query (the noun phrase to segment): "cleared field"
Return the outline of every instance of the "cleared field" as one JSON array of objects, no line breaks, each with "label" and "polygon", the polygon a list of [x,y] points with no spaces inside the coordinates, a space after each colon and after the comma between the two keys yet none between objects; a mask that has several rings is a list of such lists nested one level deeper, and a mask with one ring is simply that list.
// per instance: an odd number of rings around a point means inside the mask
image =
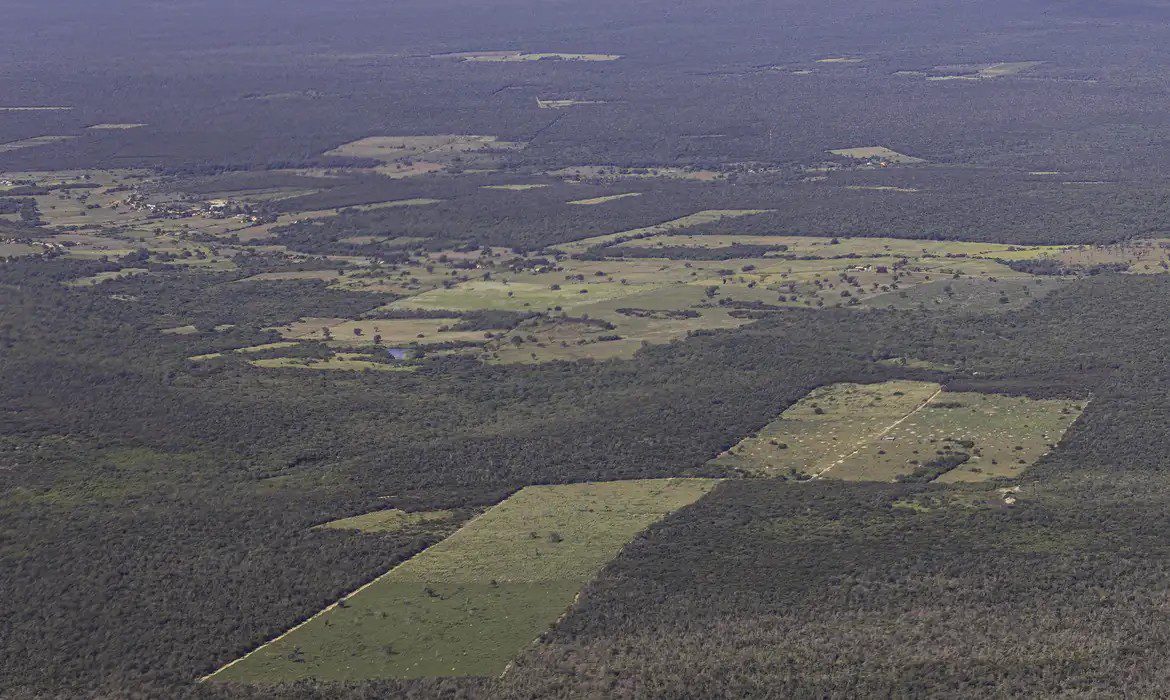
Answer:
[{"label": "cleared field", "polygon": [[526,282],[509,282],[490,280],[473,280],[449,289],[435,289],[410,298],[398,300],[388,306],[392,309],[411,309],[465,311],[481,309],[508,310],[513,311],[571,309],[598,301],[629,295],[638,290],[619,283],[572,283],[544,285]]},{"label": "cleared field", "polygon": [[1139,239],[1115,244],[1096,246],[1014,246],[1005,252],[984,254],[985,256],[1003,260],[1017,260],[1049,259],[1069,267],[1089,268],[1102,265],[1118,267],[1124,271],[1135,274],[1160,274],[1170,270],[1170,239]]},{"label": "cleared field", "polygon": [[85,287],[97,285],[107,281],[124,278],[129,276],[148,273],[149,270],[142,268],[125,268],[118,270],[99,273],[91,276],[69,280],[63,283],[67,287]]},{"label": "cleared field", "polygon": [[863,446],[882,437],[885,431],[924,405],[943,389],[939,384],[910,381],[892,381],[878,384],[836,384],[817,389],[784,411],[779,418],[715,459],[712,463],[751,473],[769,475],[802,474],[816,478],[847,460]]},{"label": "cleared field", "polygon": [[[705,235],[671,233],[645,237],[617,244],[620,247],[682,247],[717,248],[738,245],[769,246],[786,246],[785,254],[803,257],[810,256],[827,259],[855,256],[952,257],[959,256],[1002,257],[1026,248],[1004,244],[957,241],[942,241],[873,237],[841,237],[837,238],[805,236]],[[1035,250],[1030,246],[1025,250]]]},{"label": "cleared field", "polygon": [[642,192],[631,192],[629,193],[624,193],[570,201],[566,203],[573,205],[598,205],[627,198],[642,196]]},{"label": "cleared field", "polygon": [[298,342],[288,341],[279,341],[275,342],[267,343],[236,349],[236,353],[251,354],[280,349],[284,349],[297,346]]},{"label": "cleared field", "polygon": [[605,62],[618,60],[622,56],[614,54],[588,53],[545,52],[529,53],[518,51],[480,51],[478,52],[461,52],[435,55],[434,58],[448,58],[468,62],[524,62],[546,60],[598,62]]},{"label": "cleared field", "polygon": [[558,245],[554,247],[566,253],[582,252],[596,246],[613,242],[623,238],[639,238],[648,237],[680,229],[707,224],[731,218],[738,218],[766,213],[773,210],[749,209],[740,210],[705,210],[662,223],[640,228],[587,238],[582,240]]},{"label": "cleared field", "polygon": [[987,394],[944,392],[940,385],[925,382],[893,381],[872,385],[838,384],[814,390],[758,433],[715,459],[712,463],[759,474],[878,481],[906,478],[919,481],[978,481],[999,477],[1014,477],[1053,448],[1084,409],[1083,401],[1043,400]]},{"label": "cleared field", "polygon": [[183,325],[185,326],[180,326],[161,329],[160,333],[168,335],[194,335],[199,333],[199,329],[194,325]]},{"label": "cleared field", "polygon": [[716,486],[717,480],[673,479],[527,487],[465,525],[450,537],[395,568],[271,642],[208,676],[209,680],[257,683],[274,683],[310,678],[323,681],[354,681],[380,678],[500,674],[508,662],[571,606],[578,591],[638,533],[671,512],[694,502]]},{"label": "cleared field", "polygon": [[977,312],[1018,309],[1044,297],[1069,282],[1069,278],[1053,277],[1027,277],[1002,279],[997,276],[993,279],[986,278],[937,279],[863,299],[860,305],[866,308],[885,309],[921,309],[952,313]]},{"label": "cleared field", "polygon": [[939,482],[968,482],[1000,477],[1015,477],[1054,447],[1083,410],[1084,402],[1064,400],[1039,400],[1001,395],[947,392],[942,394],[878,441],[872,442],[833,469],[828,476],[849,480],[889,480],[920,469],[927,470],[930,462],[944,458],[967,458],[962,464],[930,478]]},{"label": "cleared field", "polygon": [[387,509],[327,522],[316,526],[319,529],[354,530],[370,534],[397,532],[421,524],[447,521],[454,516],[454,512],[446,510],[407,512],[399,509]]},{"label": "cleared field", "polygon": [[927,81],[983,80],[1015,75],[1021,72],[1035,68],[1043,64],[1043,61],[1025,61],[1021,62],[1002,62],[987,64],[947,66],[939,66],[935,68],[936,72],[946,73],[942,75],[931,75],[927,76]]},{"label": "cleared field", "polygon": [[46,249],[42,246],[30,244],[11,242],[0,242],[0,258],[11,257],[19,257],[43,254]]},{"label": "cleared field", "polygon": [[883,146],[870,146],[868,147],[858,147],[835,149],[828,151],[832,154],[844,157],[862,160],[879,160],[891,163],[902,164],[911,164],[927,162],[923,159],[903,154]]},{"label": "cleared field", "polygon": [[860,186],[855,185],[844,188],[853,191],[877,191],[903,193],[916,193],[922,191],[917,188],[911,188],[891,186]]},{"label": "cleared field", "polygon": [[565,109],[574,106],[607,104],[603,101],[593,100],[559,99],[554,99],[546,100],[537,98],[538,109]]},{"label": "cleared field", "polygon": [[[692,331],[736,328],[751,323],[750,319],[733,317],[728,311],[716,308],[706,309],[695,315],[681,315],[629,309],[615,311],[633,298],[624,298],[577,308],[576,313],[608,321],[614,328],[608,329],[593,325],[561,320],[528,322],[507,335],[487,344],[484,360],[491,363],[511,364],[588,359],[600,361],[612,359],[629,359],[645,344],[663,344],[684,338]],[[644,297],[636,299],[640,306]]]},{"label": "cleared field", "polygon": [[455,342],[484,342],[484,331],[450,331],[451,326],[459,322],[459,318],[357,320],[330,318],[307,318],[286,326],[275,328],[284,337],[294,340],[330,341],[339,345],[370,345],[374,344],[395,345],[429,344]]},{"label": "cleared field", "polygon": [[298,369],[340,371],[410,372],[416,371],[418,367],[407,365],[398,365],[375,362],[368,360],[366,355],[345,353],[339,353],[335,356],[325,359],[292,357],[284,358],[270,358],[250,360],[249,364],[260,368],[277,369]]},{"label": "cleared field", "polygon": [[500,141],[497,137],[485,135],[449,135],[406,136],[371,136],[341,145],[324,155],[374,159],[389,163],[407,159],[425,158],[432,161],[470,152],[486,150],[517,150],[525,146],[521,143]]},{"label": "cleared field", "polygon": [[27,112],[50,111],[71,111],[75,107],[67,106],[4,106],[0,108],[0,112]]},{"label": "cleared field", "polygon": [[70,135],[44,135],[0,144],[0,153],[4,153],[26,148],[41,146],[71,140],[78,137]]},{"label": "cleared field", "polygon": [[547,175],[571,181],[616,181],[628,179],[671,179],[710,182],[726,178],[724,173],[710,170],[678,168],[672,167],[644,168],[632,168],[612,166],[582,165],[568,167],[548,172]]}]

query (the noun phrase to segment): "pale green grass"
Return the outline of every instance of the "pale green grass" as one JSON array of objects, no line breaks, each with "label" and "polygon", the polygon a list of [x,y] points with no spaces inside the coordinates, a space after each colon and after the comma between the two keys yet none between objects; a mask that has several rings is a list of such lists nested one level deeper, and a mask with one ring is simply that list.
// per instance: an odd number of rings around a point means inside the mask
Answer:
[{"label": "pale green grass", "polygon": [[477,280],[464,283],[449,289],[437,289],[409,298],[396,301],[388,306],[393,309],[415,309],[460,311],[480,309],[511,310],[543,310],[559,307],[566,310],[598,301],[629,295],[641,288],[615,283],[560,283],[560,289],[552,289],[553,283],[546,285],[523,282],[506,283],[492,280]]},{"label": "pale green grass", "polygon": [[631,192],[577,200],[566,202],[571,205],[598,205],[623,199],[642,196],[642,192]]},{"label": "pale green grass", "polygon": [[291,357],[287,358],[269,358],[250,360],[249,363],[256,367],[274,369],[298,369],[340,371],[410,372],[417,371],[417,366],[388,364],[359,359],[365,356],[340,353],[332,358],[324,359]]},{"label": "pale green grass", "polygon": [[316,527],[321,529],[355,530],[365,533],[385,533],[396,532],[416,525],[449,520],[454,514],[449,510],[408,512],[397,509],[387,509],[327,522]]},{"label": "pale green grass", "polygon": [[104,282],[140,274],[147,274],[149,270],[142,268],[124,268],[120,270],[104,272],[90,276],[67,281],[63,283],[66,287],[81,287],[94,286]]},{"label": "pale green grass", "polygon": [[161,328],[160,333],[170,335],[193,335],[199,333],[199,329],[194,325],[186,325],[162,329]]},{"label": "pale green grass", "polygon": [[76,136],[68,135],[45,135],[4,143],[0,143],[0,153],[5,153],[21,149],[47,145],[60,142],[76,139]]},{"label": "pale green grass", "polygon": [[[1083,401],[1043,400],[990,394],[945,392],[878,441],[872,442],[829,473],[832,477],[850,480],[891,480],[952,451],[972,455],[969,461],[938,478],[939,482],[980,481],[996,477],[1014,477],[1053,448],[1082,412]],[[971,441],[973,446],[962,445],[956,441]]]},{"label": "pale green grass", "polygon": [[835,149],[829,150],[832,154],[844,157],[863,160],[876,159],[899,164],[912,164],[926,162],[923,159],[903,154],[883,146],[871,146],[867,147],[859,147]]},{"label": "pale green grass", "polygon": [[548,184],[542,184],[532,183],[530,184],[513,184],[491,185],[485,185],[481,187],[483,189],[509,191],[526,191],[548,187]]},{"label": "pale green grass", "polygon": [[882,432],[918,408],[942,388],[937,384],[924,382],[891,381],[877,384],[836,384],[819,388],[784,411],[778,419],[712,461],[716,464],[759,474],[778,475],[792,472],[815,476],[826,473],[866,444],[880,437]]},{"label": "pale green grass", "polygon": [[397,567],[347,597],[343,605],[332,605],[300,626],[209,676],[213,680],[272,684],[309,678],[321,681],[353,681],[397,677],[495,675],[572,605],[576,593],[608,562],[615,557],[633,537],[674,510],[696,501],[716,485],[716,480],[672,479],[527,487],[464,526],[452,536]]},{"label": "pale green grass", "polygon": [[685,228],[707,224],[727,219],[739,218],[771,212],[774,210],[754,209],[743,209],[741,210],[706,210],[650,226],[592,237],[573,242],[557,245],[556,248],[566,253],[577,253],[624,237],[637,238],[651,236]]}]

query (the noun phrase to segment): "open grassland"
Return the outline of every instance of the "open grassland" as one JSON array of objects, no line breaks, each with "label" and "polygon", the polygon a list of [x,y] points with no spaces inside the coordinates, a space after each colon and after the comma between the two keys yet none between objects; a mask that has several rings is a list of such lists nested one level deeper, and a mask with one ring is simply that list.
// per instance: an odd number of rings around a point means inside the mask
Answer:
[{"label": "open grassland", "polygon": [[445,510],[408,512],[398,509],[387,509],[326,522],[316,527],[320,529],[354,530],[369,534],[389,533],[401,531],[422,524],[447,521],[454,517],[454,512]]},{"label": "open grassland", "polygon": [[19,257],[42,254],[46,251],[43,246],[31,244],[12,242],[0,242],[0,258],[11,257]]},{"label": "open grassland", "polygon": [[537,104],[539,109],[564,109],[575,106],[607,104],[603,101],[595,100],[561,99],[551,99],[547,100],[537,98]]},{"label": "open grassland", "polygon": [[592,283],[573,283],[544,285],[527,282],[510,282],[491,280],[473,280],[453,288],[433,290],[408,299],[392,302],[390,309],[403,309],[468,311],[481,309],[519,311],[533,310],[548,311],[559,309],[567,311],[599,301],[628,295],[633,290],[616,282]]},{"label": "open grassland", "polygon": [[788,475],[819,476],[849,458],[866,443],[881,439],[883,432],[922,406],[943,389],[940,385],[926,382],[892,381],[878,384],[835,384],[815,390],[783,412],[779,418],[715,459],[712,463],[750,473],[775,476]]},{"label": "open grassland", "polygon": [[0,144],[0,154],[9,152],[21,149],[47,145],[74,139],[78,137],[71,135],[44,135]]},{"label": "open grassland", "polygon": [[[786,255],[827,259],[855,256],[902,256],[915,258],[969,256],[999,257],[1023,250],[1034,250],[1039,247],[1023,247],[1004,244],[958,241],[945,241],[906,239],[883,237],[840,237],[737,235],[718,234],[714,235],[699,235],[680,233],[663,233],[639,237],[616,245],[641,248],[674,247],[718,248],[742,245],[784,248],[782,253]],[[780,255],[780,251],[768,255]]]},{"label": "open grassland", "polygon": [[352,681],[378,678],[499,674],[510,660],[569,608],[580,589],[638,533],[674,510],[689,505],[715,487],[716,480],[672,479],[527,487],[464,526],[452,536],[397,567],[273,641],[211,675],[210,680],[268,684],[309,678],[325,681]]},{"label": "open grassland", "polygon": [[890,481],[898,479],[947,482],[984,480],[999,477],[1013,477],[1055,447],[1084,408],[1083,402],[1067,400],[1039,400],[999,395],[947,392],[937,383],[894,381],[870,385],[838,384],[818,389],[786,410],[781,417],[714,460],[716,464],[756,474],[866,481]]},{"label": "open grassland", "polygon": [[105,131],[113,131],[128,130],[140,128],[147,126],[145,123],[97,123],[86,128],[90,130]]},{"label": "open grassland", "polygon": [[481,331],[465,331],[451,330],[451,326],[459,322],[459,318],[350,320],[334,318],[306,318],[289,325],[274,329],[288,339],[325,341],[340,345],[420,345],[457,342],[483,342],[485,334]]},{"label": "open grassland", "polygon": [[322,359],[318,358],[286,357],[254,359],[248,362],[255,367],[270,369],[287,369],[310,370],[341,371],[407,372],[417,371],[417,366],[409,365],[388,364],[369,360],[367,355],[356,353],[338,353],[331,357]]},{"label": "open grassland", "polygon": [[564,61],[607,62],[620,59],[621,55],[598,53],[535,52],[531,53],[518,51],[480,51],[476,52],[463,52],[435,55],[434,58],[449,58],[465,62],[482,63],[496,63],[527,62],[547,60]]},{"label": "open grassland", "polygon": [[483,189],[520,192],[549,187],[548,184],[540,183],[530,183],[528,184],[515,184],[485,185],[481,187]]},{"label": "open grassland", "polygon": [[568,253],[582,252],[596,246],[603,245],[624,238],[636,238],[647,237],[690,227],[704,225],[731,218],[737,218],[767,213],[771,210],[743,209],[741,210],[706,210],[654,225],[589,238],[556,246],[558,250]]},{"label": "open grassland", "polygon": [[643,196],[641,192],[631,192],[597,197],[570,201],[566,203],[573,205],[598,205],[633,197]]},{"label": "open grassland", "polygon": [[831,470],[827,476],[849,480],[888,480],[923,469],[932,461],[958,457],[967,461],[932,478],[940,482],[979,481],[999,477],[1014,477],[1055,447],[1083,409],[1083,402],[1066,400],[1036,400],[1022,397],[946,391],[877,441],[871,441],[862,449]]},{"label": "open grassland", "polygon": [[112,280],[120,279],[134,275],[149,273],[149,270],[142,268],[123,268],[118,270],[99,273],[94,275],[75,279],[64,282],[64,285],[70,287],[85,287],[94,286]]},{"label": "open grassland", "polygon": [[872,146],[868,147],[855,147],[829,150],[831,154],[854,159],[865,160],[879,160],[885,162],[897,164],[913,164],[926,162],[922,159],[904,154],[883,146]]},{"label": "open grassland", "polygon": [[1007,261],[1052,260],[1067,268],[1082,269],[1104,266],[1135,274],[1159,274],[1170,271],[1170,239],[1135,239],[1114,244],[1094,246],[1081,245],[1071,246],[1012,246],[1008,250],[984,255]]},{"label": "open grassland", "polygon": [[34,112],[71,111],[75,107],[67,106],[1,106],[0,112]]},{"label": "open grassland", "polygon": [[1001,62],[988,64],[972,65],[938,66],[930,73],[912,71],[907,74],[913,75],[925,75],[928,81],[980,80],[984,80],[1012,76],[1033,69],[1043,64],[1043,61],[1023,61],[1021,62]]},{"label": "open grassland", "polygon": [[441,171],[456,164],[466,167],[490,165],[499,153],[524,149],[525,143],[500,141],[497,137],[484,135],[430,135],[426,136],[371,136],[341,145],[323,154],[329,156],[371,159],[383,163],[373,171],[392,179],[410,177]]},{"label": "open grassland", "polygon": [[689,180],[701,182],[710,182],[723,179],[727,176],[719,171],[670,167],[630,167],[587,165],[565,167],[545,174],[571,181],[615,181],[631,179],[656,179]]}]

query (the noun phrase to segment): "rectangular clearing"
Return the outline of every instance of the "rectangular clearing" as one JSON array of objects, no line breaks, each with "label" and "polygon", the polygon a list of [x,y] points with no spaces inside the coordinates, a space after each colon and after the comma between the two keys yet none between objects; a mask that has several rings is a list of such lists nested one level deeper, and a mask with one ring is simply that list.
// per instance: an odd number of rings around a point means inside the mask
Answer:
[{"label": "rectangular clearing", "polygon": [[[1083,402],[1064,400],[1035,400],[1024,397],[960,392],[946,392],[891,430],[880,441],[871,442],[827,474],[840,479],[886,480],[917,472],[938,482],[980,481],[996,477],[1015,477],[1054,447],[1083,410]],[[931,472],[929,463],[944,459],[961,463],[936,475]]]},{"label": "rectangular clearing", "polygon": [[1057,445],[1084,408],[1084,402],[1069,400],[1042,400],[991,394],[945,392],[940,385],[928,382],[892,381],[878,384],[837,384],[817,389],[785,411],[778,419],[715,459],[716,464],[767,475],[800,474],[814,478],[883,481],[899,479],[946,482],[984,480],[997,477],[1014,477]]},{"label": "rectangular clearing", "polygon": [[836,149],[830,150],[831,154],[854,159],[865,160],[875,159],[891,163],[908,164],[922,163],[926,160],[900,153],[884,146],[872,146],[870,147],[860,147]]},{"label": "rectangular clearing", "polygon": [[717,479],[669,479],[526,487],[464,526],[450,537],[395,568],[271,642],[208,676],[207,680],[261,683],[276,683],[310,678],[322,681],[356,681],[381,678],[501,674],[509,661],[569,608],[579,590],[638,533],[673,511],[699,499],[715,486]]},{"label": "rectangular clearing", "polygon": [[878,384],[836,384],[816,389],[783,412],[780,417],[714,460],[718,464],[750,472],[777,475],[792,471],[812,476],[819,476],[872,440],[880,438],[883,431],[923,405],[943,389],[939,384],[910,381],[891,381]]},{"label": "rectangular clearing", "polygon": [[735,209],[733,210],[704,210],[672,220],[645,227],[592,237],[555,246],[554,247],[566,253],[574,253],[583,252],[594,247],[626,239],[635,239],[653,236],[691,227],[705,225],[727,219],[739,218],[773,212],[775,210],[763,209]]}]

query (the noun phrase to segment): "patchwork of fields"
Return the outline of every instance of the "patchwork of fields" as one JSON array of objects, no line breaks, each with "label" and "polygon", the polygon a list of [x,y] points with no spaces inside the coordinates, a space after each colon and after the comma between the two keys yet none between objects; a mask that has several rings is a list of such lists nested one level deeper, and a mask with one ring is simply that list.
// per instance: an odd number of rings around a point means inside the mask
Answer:
[{"label": "patchwork of fields", "polygon": [[208,676],[208,680],[256,683],[271,683],[310,678],[327,681],[351,681],[377,678],[464,675],[500,675],[509,661],[569,608],[579,590],[638,533],[676,509],[689,505],[712,489],[718,481],[702,479],[672,479],[526,487],[464,526],[450,537],[395,568],[275,640]]}]

